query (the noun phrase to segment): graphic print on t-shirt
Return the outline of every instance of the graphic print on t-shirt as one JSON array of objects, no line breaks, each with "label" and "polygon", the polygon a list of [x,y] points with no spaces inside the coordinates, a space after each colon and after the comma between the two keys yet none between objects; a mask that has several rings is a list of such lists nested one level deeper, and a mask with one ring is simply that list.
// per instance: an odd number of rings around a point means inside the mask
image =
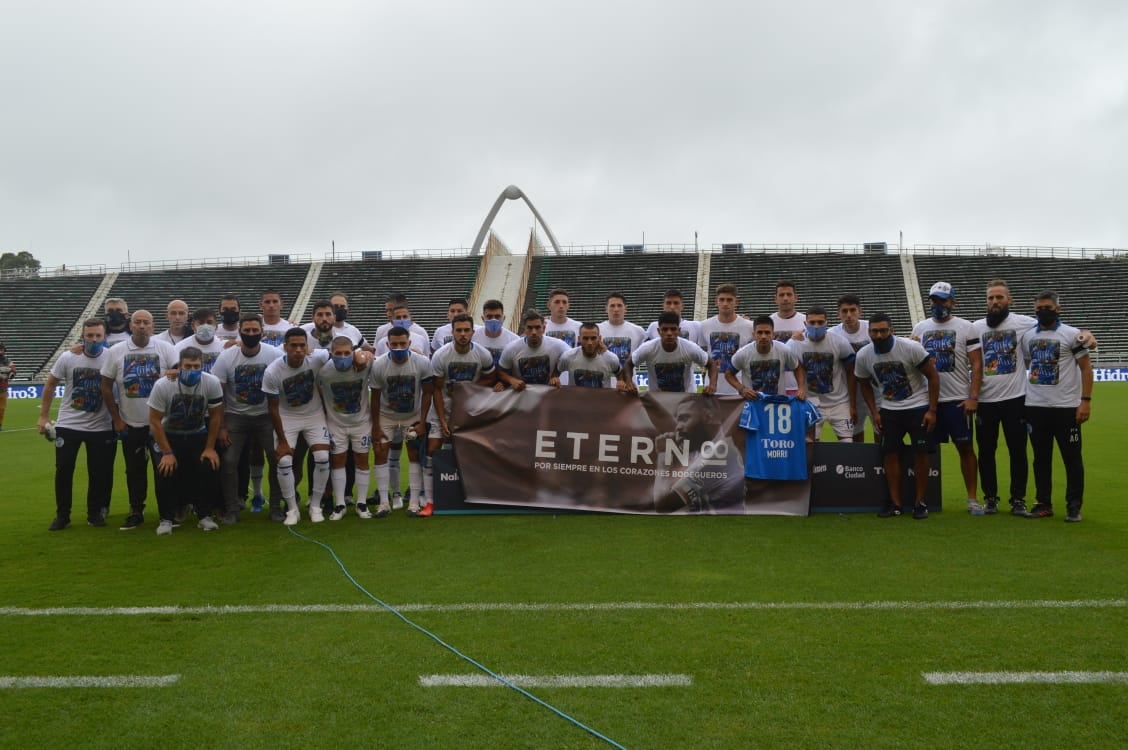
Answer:
[{"label": "graphic print on t-shirt", "polygon": [[518,359],[518,377],[529,384],[547,385],[550,375],[549,359],[548,355],[535,355]]},{"label": "graphic print on t-shirt", "polygon": [[486,346],[487,351],[489,351],[492,357],[494,366],[498,366],[499,360],[504,347],[494,348]]},{"label": "graphic print on t-shirt", "polygon": [[820,394],[826,394],[831,392],[833,388],[833,378],[834,354],[829,352],[804,352],[802,356],[808,390],[813,393]]},{"label": "graphic print on t-shirt", "polygon": [[723,372],[730,368],[732,355],[740,348],[740,333],[721,331],[709,333],[709,352],[711,360],[720,360],[719,371]]},{"label": "graphic print on t-shirt", "polygon": [[651,363],[652,377],[656,381],[658,390],[672,392],[685,392],[685,365],[679,363],[661,362]]},{"label": "graphic print on t-shirt", "polygon": [[72,370],[72,383],[70,397],[71,405],[76,411],[92,413],[98,411],[102,404],[101,381],[101,374],[100,369],[79,367]]},{"label": "graphic print on t-shirt", "polygon": [[785,344],[791,340],[794,332],[789,330],[787,331],[773,331],[773,337],[775,341]]},{"label": "graphic print on t-shirt", "polygon": [[777,393],[780,376],[781,363],[777,360],[757,360],[749,363],[748,370],[749,381],[747,385],[754,390],[770,393]]},{"label": "graphic print on t-shirt", "polygon": [[545,333],[545,335],[554,338],[564,341],[570,349],[576,347],[576,333],[571,330],[553,330]]},{"label": "graphic print on t-shirt", "polygon": [[1031,360],[1029,364],[1029,383],[1037,385],[1058,385],[1059,371],[1060,342],[1049,339],[1037,339],[1031,342]]},{"label": "graphic print on t-shirt", "polygon": [[415,399],[417,379],[414,375],[404,376],[390,375],[385,378],[386,386],[384,390],[384,398],[389,406],[395,413],[410,414],[415,411]]},{"label": "graphic print on t-shirt", "polygon": [[177,432],[181,433],[197,431],[205,428],[205,421],[206,399],[201,395],[185,394],[177,393],[172,397],[166,416],[166,429],[171,432]]},{"label": "graphic print on t-shirt", "polygon": [[151,392],[153,384],[161,375],[159,356],[155,353],[127,353],[124,358],[122,366],[124,397],[129,398],[148,398]]},{"label": "graphic print on t-shirt", "polygon": [[288,405],[295,408],[308,404],[313,397],[315,385],[314,380],[314,372],[310,370],[304,370],[298,374],[282,379],[282,393]]},{"label": "graphic print on t-shirt", "polygon": [[203,371],[207,373],[210,373],[215,362],[219,355],[219,352],[202,352],[201,362]]},{"label": "graphic print on t-shirt", "polygon": [[984,376],[1014,374],[1017,368],[1017,357],[1016,353],[1018,344],[1017,333],[1013,330],[1005,330],[995,331],[987,330],[981,338],[981,346],[983,354]]},{"label": "graphic print on t-shirt", "polygon": [[256,405],[263,403],[266,397],[261,388],[263,374],[266,368],[266,364],[243,364],[236,366],[234,373],[234,390],[236,401],[241,404]]},{"label": "graphic print on t-shirt", "polygon": [[581,369],[575,369],[572,371],[573,385],[589,388],[604,388],[604,373],[600,371],[596,371]]},{"label": "graphic print on t-shirt", "polygon": [[331,382],[330,387],[332,399],[332,410],[339,414],[356,414],[360,412],[361,406],[361,397],[366,384],[364,379],[344,382]]},{"label": "graphic print on t-shirt", "polygon": [[882,386],[882,395],[885,400],[896,402],[905,400],[912,395],[911,384],[904,366],[901,362],[887,362],[876,362],[873,367],[874,373]]},{"label": "graphic print on t-shirt", "polygon": [[449,362],[445,369],[445,389],[448,394],[453,393],[453,387],[456,382],[468,382],[474,379],[479,367],[479,362]]},{"label": "graphic print on t-shirt", "polygon": [[924,333],[921,343],[925,349],[933,355],[935,366],[938,372],[954,372],[956,363],[956,332],[952,330],[935,329]]},{"label": "graphic print on t-shirt", "polygon": [[615,354],[619,361],[621,366],[626,365],[631,349],[631,339],[627,337],[615,337],[605,337],[602,339],[608,350]]}]

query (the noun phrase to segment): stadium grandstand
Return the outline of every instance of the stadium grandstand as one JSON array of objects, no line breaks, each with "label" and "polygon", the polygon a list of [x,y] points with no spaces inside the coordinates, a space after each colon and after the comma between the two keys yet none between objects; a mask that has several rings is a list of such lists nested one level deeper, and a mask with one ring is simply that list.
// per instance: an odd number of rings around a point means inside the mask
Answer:
[{"label": "stadium grandstand", "polygon": [[[567,247],[559,254],[536,247],[523,270],[507,320],[516,329],[521,310],[533,307],[546,312],[548,291],[558,285],[570,291],[573,319],[603,321],[605,294],[618,290],[628,298],[628,319],[645,327],[659,313],[666,288],[681,289],[687,314],[700,319],[713,315],[712,288],[725,281],[739,285],[741,313],[750,316],[774,311],[773,294],[776,281],[787,278],[797,284],[800,311],[813,303],[833,308],[840,293],[858,293],[866,313],[889,312],[897,331],[905,334],[924,314],[927,289],[939,279],[955,285],[960,315],[973,320],[983,316],[986,281],[1000,277],[1010,282],[1016,312],[1031,313],[1035,294],[1048,287],[1061,293],[1065,322],[1093,330],[1101,344],[1094,361],[1105,366],[1128,362],[1128,324],[1113,308],[1120,291],[1128,285],[1128,251],[1069,248],[1035,248],[918,246],[902,251],[892,245],[778,246],[727,244],[699,250],[691,246],[642,246]],[[123,297],[132,310],[149,308],[162,330],[168,300],[183,298],[190,306],[217,306],[224,292],[239,294],[244,311],[257,311],[259,292],[272,287],[282,293],[284,317],[297,323],[309,321],[310,303],[339,291],[350,297],[350,321],[369,337],[385,319],[384,302],[389,293],[402,292],[408,297],[413,318],[430,332],[446,322],[447,301],[455,297],[470,297],[476,318],[483,300],[501,295],[478,278],[488,259],[463,249],[444,251],[371,251],[316,261],[302,255],[159,263],[141,267],[133,263],[116,272],[101,267],[0,278],[0,334],[22,381],[42,381],[59,350],[76,340],[83,318],[100,315],[106,297]]]}]

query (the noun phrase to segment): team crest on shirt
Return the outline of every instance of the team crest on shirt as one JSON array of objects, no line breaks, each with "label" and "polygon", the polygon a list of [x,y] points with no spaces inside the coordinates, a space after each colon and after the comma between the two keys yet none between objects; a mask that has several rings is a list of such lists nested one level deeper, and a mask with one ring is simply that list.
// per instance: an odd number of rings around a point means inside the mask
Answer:
[{"label": "team crest on shirt", "polygon": [[911,384],[903,363],[899,362],[877,362],[874,366],[874,372],[882,386],[883,399],[894,402],[904,401],[912,395]]},{"label": "team crest on shirt", "polygon": [[806,373],[806,379],[808,390],[818,394],[826,394],[831,392],[833,388],[834,354],[826,352],[816,352],[811,351],[802,353],[803,362]]},{"label": "team crest on shirt", "polygon": [[342,414],[358,414],[361,410],[361,397],[367,382],[363,379],[330,383],[330,391],[332,399],[332,408],[335,413]]},{"label": "team crest on shirt", "polygon": [[71,395],[71,405],[76,411],[91,413],[98,411],[102,407],[101,374],[99,369],[81,367],[73,369],[72,374],[73,391]]},{"label": "team crest on shirt", "polygon": [[315,379],[313,370],[306,369],[295,375],[282,379],[282,391],[288,406],[296,408],[308,404],[313,398],[315,386]]},{"label": "team crest on shirt", "polygon": [[983,354],[984,376],[1014,374],[1017,369],[1017,332],[1013,330],[992,331],[985,332],[981,338],[981,346]]},{"label": "team crest on shirt", "polygon": [[658,390],[669,392],[685,392],[685,365],[679,363],[659,362],[651,364],[652,376],[656,383]]},{"label": "team crest on shirt", "polygon": [[415,376],[390,375],[385,377],[384,397],[391,410],[397,413],[409,414],[415,411],[415,398],[417,381]]},{"label": "team crest on shirt", "polygon": [[548,355],[536,355],[518,359],[518,368],[521,379],[530,384],[536,384],[547,385],[550,375],[550,359]]},{"label": "team crest on shirt", "polygon": [[938,329],[925,332],[921,342],[924,348],[933,355],[937,372],[954,372],[956,364],[956,332],[952,330],[942,330]]},{"label": "team crest on shirt", "polygon": [[1060,342],[1048,339],[1035,339],[1031,345],[1031,356],[1029,378],[1029,383],[1037,385],[1057,385],[1059,381],[1059,360],[1061,346]]},{"label": "team crest on shirt", "polygon": [[235,367],[233,375],[234,383],[234,393],[237,402],[242,404],[257,405],[264,402],[265,396],[261,389],[262,377],[266,366],[262,364],[243,364]]}]

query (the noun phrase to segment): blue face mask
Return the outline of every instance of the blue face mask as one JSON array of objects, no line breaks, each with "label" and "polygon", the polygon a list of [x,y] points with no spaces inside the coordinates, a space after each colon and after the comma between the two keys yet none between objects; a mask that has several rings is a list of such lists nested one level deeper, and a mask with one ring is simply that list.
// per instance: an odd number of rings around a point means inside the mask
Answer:
[{"label": "blue face mask", "polygon": [[949,318],[951,314],[951,309],[942,304],[933,303],[931,306],[931,314],[934,319],[939,320],[945,320]]},{"label": "blue face mask", "polygon": [[198,385],[201,380],[202,374],[202,370],[180,370],[178,377],[180,383],[190,387]]},{"label": "blue face mask", "polygon": [[102,352],[105,347],[105,341],[84,341],[83,345],[85,353],[89,356],[94,357],[98,356]]},{"label": "blue face mask", "polygon": [[338,371],[343,372],[348,371],[353,366],[354,360],[352,356],[333,356],[332,361],[334,366]]},{"label": "blue face mask", "polygon": [[489,319],[484,321],[484,327],[486,331],[492,335],[500,333],[503,327],[503,320]]},{"label": "blue face mask", "polygon": [[407,349],[401,349],[397,350],[389,350],[388,354],[390,359],[394,362],[400,363],[405,362],[408,358],[411,351]]},{"label": "blue face mask", "polygon": [[413,322],[409,319],[401,319],[392,321],[392,326],[405,329],[410,329]]},{"label": "blue face mask", "polygon": [[805,334],[807,339],[814,341],[819,341],[823,339],[827,332],[827,326],[823,325],[819,326],[805,325]]},{"label": "blue face mask", "polygon": [[890,336],[884,339],[873,339],[872,341],[875,351],[880,354],[886,354],[893,350],[894,342],[894,336]]}]

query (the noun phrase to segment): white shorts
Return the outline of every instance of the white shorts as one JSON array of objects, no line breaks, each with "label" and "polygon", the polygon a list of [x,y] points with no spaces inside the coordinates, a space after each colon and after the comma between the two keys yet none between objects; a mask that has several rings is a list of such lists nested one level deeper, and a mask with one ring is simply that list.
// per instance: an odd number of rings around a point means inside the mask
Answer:
[{"label": "white shorts", "polygon": [[[825,423],[830,425],[838,441],[852,440],[855,428],[855,424],[850,418],[848,401],[829,407],[819,407],[822,418],[819,425]],[[819,440],[821,436],[821,429],[815,428],[815,441]]]},{"label": "white shorts", "polygon": [[[288,422],[283,417],[283,424],[286,441],[292,449],[296,446],[299,435],[303,436],[308,446],[312,447],[316,445],[328,445],[331,441],[324,417],[311,417],[300,421]],[[275,443],[276,448],[278,440],[276,436]]]},{"label": "white shorts", "polygon": [[[387,438],[387,442],[393,444],[403,443],[407,438],[407,429],[413,426],[419,422],[419,413],[410,415],[405,419],[392,418],[382,413],[379,416],[379,426]],[[424,427],[429,429],[429,424],[425,424]]]},{"label": "white shorts", "polygon": [[370,423],[348,426],[329,423],[328,425],[331,441],[331,454],[338,455],[351,451],[358,454],[367,454],[371,448],[371,427]]}]

